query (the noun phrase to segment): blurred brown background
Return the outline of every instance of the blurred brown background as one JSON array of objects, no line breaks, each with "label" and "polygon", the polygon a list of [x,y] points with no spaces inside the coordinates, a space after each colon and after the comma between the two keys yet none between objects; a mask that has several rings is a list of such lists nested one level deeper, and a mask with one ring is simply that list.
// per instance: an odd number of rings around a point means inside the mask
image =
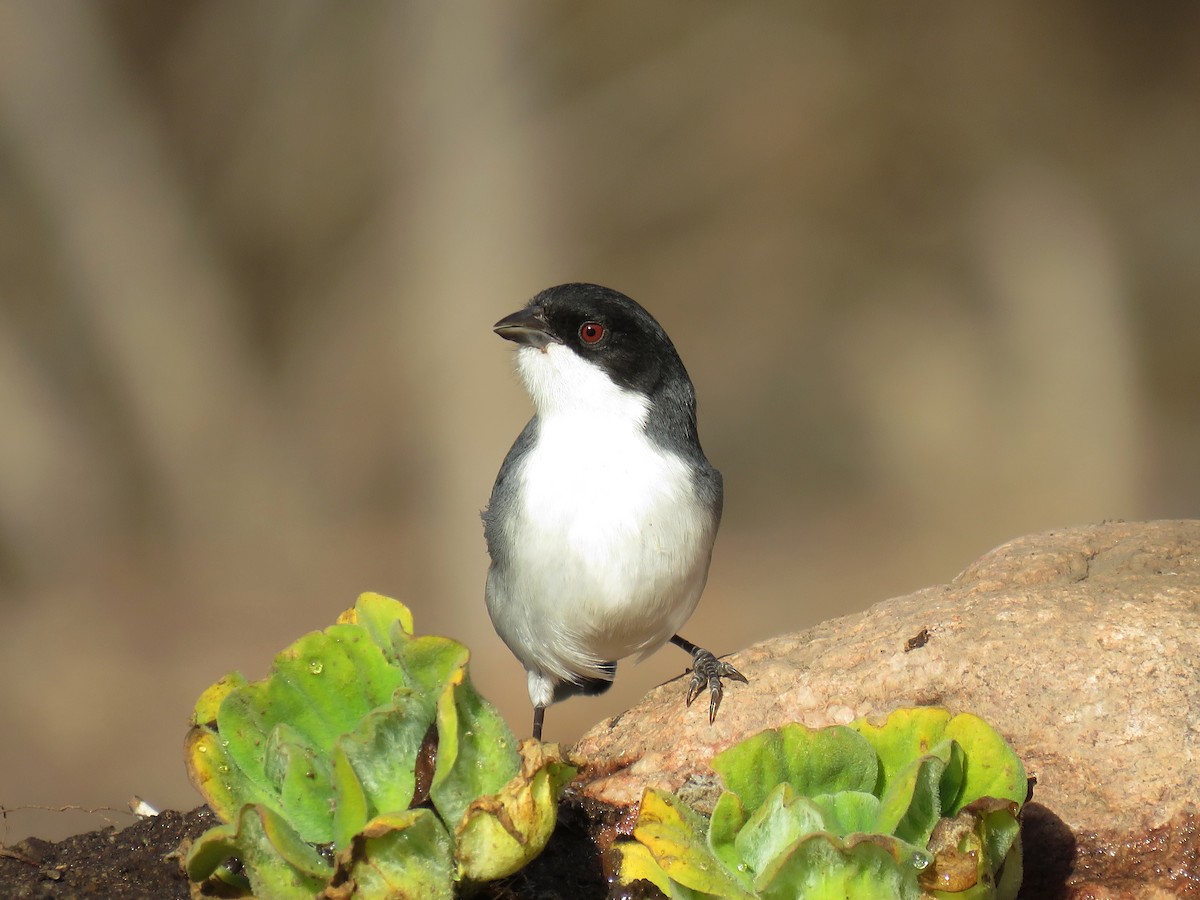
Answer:
[{"label": "blurred brown background", "polygon": [[[421,631],[449,633],[474,648],[474,675],[521,735],[530,727],[522,671],[490,629],[481,601],[486,559],[478,517],[501,459],[531,410],[492,323],[550,283],[591,279],[624,290],[653,310],[673,337],[697,385],[705,450],[726,475],[727,507],[707,593],[686,635],[721,652],[950,577],[984,550],[1017,534],[1107,518],[1194,516],[1200,499],[1200,355],[1200,6],[1189,2],[952,4],[536,2],[5,2],[0,5],[0,798],[0,842],[100,827],[100,814],[13,812],[22,805],[122,806],[132,794],[182,809],[199,801],[185,779],[180,747],[192,701],[231,668],[261,678],[276,651],[374,589],[407,601]],[[610,694],[553,708],[546,736],[567,741],[685,667],[684,655],[668,647],[642,666],[625,665]]]}]

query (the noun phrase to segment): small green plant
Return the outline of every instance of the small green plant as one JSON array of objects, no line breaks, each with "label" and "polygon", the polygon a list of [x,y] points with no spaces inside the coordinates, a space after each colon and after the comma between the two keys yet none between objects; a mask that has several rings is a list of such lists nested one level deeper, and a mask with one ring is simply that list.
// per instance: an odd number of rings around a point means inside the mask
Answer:
[{"label": "small green plant", "polygon": [[619,842],[621,882],[646,879],[671,898],[803,898],[810,900],[876,900],[882,898],[1014,899],[1021,881],[1021,853],[1017,815],[1028,790],[1023,764],[1000,736],[979,717],[930,708],[897,709],[881,727],[863,721],[814,731],[798,724],[761,732],[715,756],[711,763],[725,787],[708,822],[672,794],[646,789],[632,840]]},{"label": "small green plant", "polygon": [[518,743],[494,707],[473,690],[467,674],[468,649],[448,638],[413,635],[412,613],[397,600],[366,593],[329,628],[302,637],[276,657],[268,678],[251,683],[235,672],[210,687],[198,700],[185,746],[189,776],[222,822],[195,840],[186,859],[188,877],[223,896],[292,897],[453,897],[456,884],[489,881],[514,872],[540,853],[555,825],[560,790],[574,772],[552,749],[533,741]]}]

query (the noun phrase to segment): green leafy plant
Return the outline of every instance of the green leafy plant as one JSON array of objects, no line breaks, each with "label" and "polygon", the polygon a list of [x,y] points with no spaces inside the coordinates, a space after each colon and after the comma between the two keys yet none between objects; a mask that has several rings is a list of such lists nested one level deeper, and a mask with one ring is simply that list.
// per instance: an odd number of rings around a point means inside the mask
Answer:
[{"label": "green leafy plant", "polygon": [[1012,900],[1022,880],[1018,813],[1028,790],[1023,764],[1003,739],[980,718],[933,708],[895,710],[881,727],[862,720],[816,731],[797,724],[762,732],[715,756],[711,764],[725,786],[708,821],[671,794],[647,788],[631,840],[619,842],[621,882],[648,880],[670,898],[805,898],[809,900],[875,900],[880,897]]},{"label": "green leafy plant", "polygon": [[185,859],[189,877],[224,896],[293,897],[453,897],[456,884],[492,880],[514,872],[540,853],[555,825],[559,791],[574,773],[553,748],[533,741],[518,743],[496,710],[469,684],[467,648],[445,637],[414,636],[411,612],[396,600],[366,593],[329,628],[302,637],[278,655],[267,678],[251,683],[235,672],[210,687],[198,700],[185,746],[189,776],[223,823],[197,838]]}]

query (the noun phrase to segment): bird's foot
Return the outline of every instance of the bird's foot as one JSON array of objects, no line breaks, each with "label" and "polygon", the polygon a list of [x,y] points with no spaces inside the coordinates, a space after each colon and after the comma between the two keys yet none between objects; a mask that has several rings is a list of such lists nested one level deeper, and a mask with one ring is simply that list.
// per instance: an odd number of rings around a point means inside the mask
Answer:
[{"label": "bird's foot", "polygon": [[686,697],[686,702],[689,707],[707,685],[710,697],[709,710],[710,725],[714,722],[723,697],[723,687],[721,679],[726,678],[748,684],[748,679],[731,665],[720,660],[710,651],[695,646],[691,651],[692,657],[692,679]]}]

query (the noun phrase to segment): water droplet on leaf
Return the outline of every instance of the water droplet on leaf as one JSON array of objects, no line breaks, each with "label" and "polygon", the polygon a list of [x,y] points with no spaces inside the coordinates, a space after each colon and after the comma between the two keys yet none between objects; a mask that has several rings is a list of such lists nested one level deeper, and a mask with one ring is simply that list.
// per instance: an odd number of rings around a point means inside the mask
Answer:
[{"label": "water droplet on leaf", "polygon": [[308,667],[310,672],[315,675],[320,675],[323,671],[323,661],[318,658],[314,658],[309,660]]}]

